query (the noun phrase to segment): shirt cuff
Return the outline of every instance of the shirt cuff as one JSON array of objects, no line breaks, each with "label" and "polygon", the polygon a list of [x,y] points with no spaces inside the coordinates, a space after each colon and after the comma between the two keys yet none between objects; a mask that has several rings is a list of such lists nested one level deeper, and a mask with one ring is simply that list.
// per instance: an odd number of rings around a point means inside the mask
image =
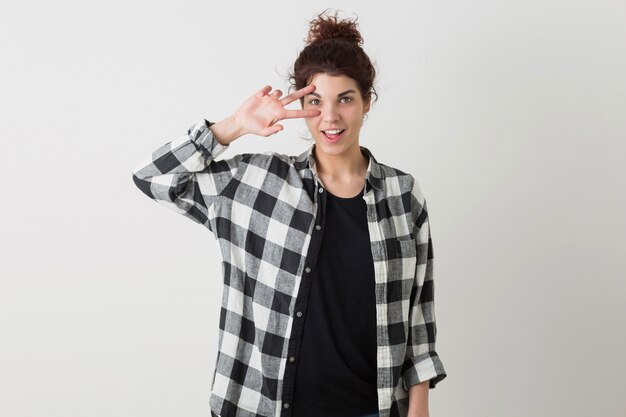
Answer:
[{"label": "shirt cuff", "polygon": [[203,119],[189,128],[188,133],[189,139],[195,146],[198,151],[202,154],[204,158],[210,161],[214,159],[226,150],[231,144],[224,145],[217,141],[209,127],[214,123]]},{"label": "shirt cuff", "polygon": [[402,377],[404,389],[408,391],[411,386],[425,381],[430,379],[429,386],[430,389],[434,388],[441,381],[446,378],[447,375],[444,369],[443,364],[436,352],[432,351],[418,356],[408,362],[408,367],[403,372]]}]

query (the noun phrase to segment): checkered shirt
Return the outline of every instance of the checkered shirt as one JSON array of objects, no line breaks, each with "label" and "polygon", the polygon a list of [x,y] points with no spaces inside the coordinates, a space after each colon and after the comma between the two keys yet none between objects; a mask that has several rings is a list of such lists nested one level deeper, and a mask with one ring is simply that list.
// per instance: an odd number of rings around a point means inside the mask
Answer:
[{"label": "checkered shirt", "polygon": [[[324,231],[326,190],[315,169],[314,144],[297,157],[273,152],[239,154],[227,159],[215,159],[230,146],[219,144],[209,128],[213,122],[201,120],[190,128],[185,135],[162,145],[139,163],[133,171],[133,182],[147,196],[209,229],[218,241],[222,260],[223,294],[220,312],[218,349],[209,402],[212,415],[224,417],[293,417],[291,411],[296,367],[311,280]],[[436,327],[434,304],[433,253],[430,224],[425,198],[419,185],[412,175],[378,162],[367,148],[360,146],[362,154],[369,159],[362,199],[366,201],[368,225],[375,276],[377,344],[377,395],[380,417],[406,417],[408,410],[408,387],[427,380],[431,389],[447,375],[435,349]]]}]

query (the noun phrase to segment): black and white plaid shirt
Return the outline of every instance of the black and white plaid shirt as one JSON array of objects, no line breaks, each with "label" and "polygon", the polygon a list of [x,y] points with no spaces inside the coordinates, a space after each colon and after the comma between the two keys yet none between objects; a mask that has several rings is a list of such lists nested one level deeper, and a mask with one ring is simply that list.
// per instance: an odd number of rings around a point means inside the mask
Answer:
[{"label": "black and white plaid shirt", "polygon": [[[210,403],[211,413],[222,417],[293,417],[291,411],[295,374],[312,272],[315,267],[325,225],[326,190],[316,171],[312,145],[297,157],[272,152],[239,154],[229,159],[215,160],[229,146],[220,144],[209,129],[211,122],[203,120],[190,128],[187,134],[163,145],[139,163],[133,172],[133,179],[138,188],[149,197],[204,226],[214,233],[221,249],[224,292],[220,311],[218,353],[211,389]],[[426,202],[418,182],[409,174],[378,162],[367,148],[361,146],[362,153],[369,158],[364,192],[375,275],[377,338],[377,390],[380,417],[406,416],[408,409],[408,387],[428,379],[431,389],[447,375],[435,348],[436,330],[433,277],[433,250]]]}]

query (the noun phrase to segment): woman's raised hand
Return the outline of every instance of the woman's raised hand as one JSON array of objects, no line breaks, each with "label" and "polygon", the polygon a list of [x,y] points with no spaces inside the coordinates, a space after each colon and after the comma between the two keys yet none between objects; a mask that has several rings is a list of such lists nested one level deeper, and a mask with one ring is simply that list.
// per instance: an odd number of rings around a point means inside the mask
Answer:
[{"label": "woman's raised hand", "polygon": [[288,104],[315,90],[315,86],[311,84],[280,99],[282,92],[278,89],[271,92],[271,86],[267,85],[247,99],[233,115],[233,118],[238,127],[243,134],[250,133],[266,137],[281,131],[284,127],[277,123],[281,120],[293,118],[303,118],[319,116],[320,110],[290,110],[283,108]]}]

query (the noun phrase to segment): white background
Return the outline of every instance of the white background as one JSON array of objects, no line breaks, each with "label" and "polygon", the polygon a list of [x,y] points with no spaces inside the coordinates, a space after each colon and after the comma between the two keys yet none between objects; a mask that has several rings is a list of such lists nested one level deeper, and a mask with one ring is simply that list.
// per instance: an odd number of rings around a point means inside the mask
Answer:
[{"label": "white background", "polygon": [[[626,6],[623,1],[480,1],[383,2],[338,1],[330,5],[319,2],[82,1],[20,2],[0,6],[0,77],[2,212],[0,283],[0,415],[15,417],[112,417],[209,416],[208,398],[216,351],[222,285],[217,244],[209,230],[151,201],[136,188],[130,176],[135,165],[159,146],[183,134],[202,117],[216,122],[230,115],[247,97],[266,84],[287,92],[287,78],[315,14],[330,6],[358,19],[367,51],[379,71],[376,86],[380,97],[363,127],[360,140],[381,162],[415,174],[428,200],[434,244],[438,348],[449,377],[429,393],[431,416],[488,417],[623,417],[626,405],[625,268]],[[304,120],[283,121],[286,130],[269,138],[244,136],[219,158],[245,152],[274,150],[295,155],[306,149]]]}]

